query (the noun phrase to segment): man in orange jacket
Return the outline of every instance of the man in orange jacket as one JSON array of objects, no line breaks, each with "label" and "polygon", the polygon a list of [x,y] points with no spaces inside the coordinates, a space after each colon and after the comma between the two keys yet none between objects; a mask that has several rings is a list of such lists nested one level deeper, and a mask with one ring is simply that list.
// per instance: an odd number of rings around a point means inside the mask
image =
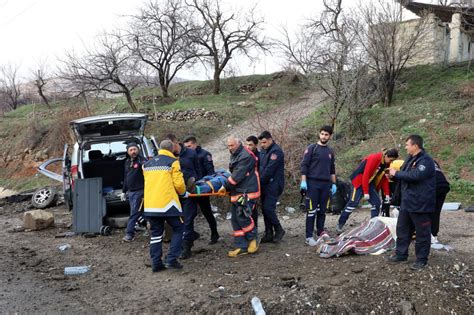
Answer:
[{"label": "man in orange jacket", "polygon": [[344,225],[352,212],[358,205],[361,199],[363,198],[371,204],[371,218],[375,217],[379,214],[381,203],[378,193],[378,190],[382,189],[387,202],[390,198],[390,192],[388,180],[384,175],[384,171],[389,167],[391,162],[398,158],[398,153],[397,149],[391,149],[386,151],[374,153],[369,155],[364,158],[350,177],[353,187],[350,200],[349,200],[340,216],[336,229],[337,233],[341,233]]}]

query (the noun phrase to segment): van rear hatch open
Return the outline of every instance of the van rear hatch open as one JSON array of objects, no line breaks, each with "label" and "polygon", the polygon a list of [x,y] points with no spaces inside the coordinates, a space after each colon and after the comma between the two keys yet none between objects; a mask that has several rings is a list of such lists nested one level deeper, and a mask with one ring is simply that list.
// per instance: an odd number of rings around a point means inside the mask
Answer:
[{"label": "van rear hatch open", "polygon": [[130,136],[143,136],[144,129],[148,118],[147,114],[111,114],[109,115],[105,115],[83,118],[72,121],[70,125],[78,143],[83,143],[84,141],[93,140],[98,138],[103,139],[109,137],[116,137],[117,135]]}]

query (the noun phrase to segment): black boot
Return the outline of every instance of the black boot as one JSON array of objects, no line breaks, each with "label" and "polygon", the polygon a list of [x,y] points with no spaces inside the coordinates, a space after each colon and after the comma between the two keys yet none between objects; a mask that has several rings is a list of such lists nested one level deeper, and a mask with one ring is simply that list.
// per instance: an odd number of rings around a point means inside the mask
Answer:
[{"label": "black boot", "polygon": [[183,240],[182,245],[182,252],[180,256],[180,259],[187,259],[191,257],[192,255],[191,250],[192,244],[187,240]]},{"label": "black boot", "polygon": [[275,235],[273,239],[274,244],[275,243],[279,243],[282,239],[286,232],[285,231],[279,223],[276,227],[275,225]]},{"label": "black boot", "polygon": [[211,234],[211,239],[209,243],[207,244],[212,245],[217,243],[220,236],[219,235],[217,231],[212,231]]},{"label": "black boot", "polygon": [[274,233],[272,228],[268,228],[270,229],[266,229],[265,232],[264,236],[262,237],[260,242],[263,243],[268,243],[273,242],[274,238]]}]

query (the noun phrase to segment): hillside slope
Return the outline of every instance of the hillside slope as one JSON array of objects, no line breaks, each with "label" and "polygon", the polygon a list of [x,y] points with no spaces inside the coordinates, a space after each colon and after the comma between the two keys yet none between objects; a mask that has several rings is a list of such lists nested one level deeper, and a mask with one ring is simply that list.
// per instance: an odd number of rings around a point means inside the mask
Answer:
[{"label": "hillside slope", "polygon": [[[402,75],[393,105],[387,108],[383,107],[379,104],[375,104],[364,111],[361,117],[364,131],[351,134],[347,120],[347,112],[342,113],[338,130],[339,138],[332,143],[336,150],[338,172],[342,177],[346,178],[362,157],[371,152],[375,152],[382,148],[396,147],[400,148],[401,158],[406,155],[404,147],[405,139],[410,134],[416,133],[424,136],[426,149],[440,164],[452,185],[452,189],[447,200],[456,200],[468,205],[474,204],[474,127],[473,123],[474,113],[474,71],[468,72],[466,63],[446,68],[435,66],[421,66],[408,69]],[[304,122],[302,129],[307,131],[312,130],[314,135],[314,127],[326,122],[324,111],[320,110]]]},{"label": "hillside slope", "polygon": [[[328,122],[324,108],[320,106],[323,96],[308,84],[307,80],[297,74],[281,72],[270,75],[258,75],[232,78],[223,80],[221,95],[213,95],[211,81],[180,82],[171,87],[172,99],[161,99],[158,89],[143,89],[135,92],[134,96],[141,110],[150,114],[152,120],[156,113],[182,111],[197,108],[214,113],[219,118],[211,120],[201,118],[182,121],[150,120],[145,133],[155,135],[157,139],[167,133],[175,133],[179,138],[192,133],[213,153],[218,166],[227,166],[228,153],[223,141],[227,135],[233,133],[243,137],[268,129],[274,132],[278,142],[282,142],[287,149],[286,154],[292,162],[287,171],[290,176],[287,187],[287,196],[296,193],[298,165],[302,149],[308,143],[316,140],[319,126]],[[427,149],[441,164],[453,186],[452,192],[448,196],[448,200],[459,200],[466,204],[474,204],[474,134],[472,124],[474,112],[474,76],[472,71],[468,73],[464,64],[447,68],[424,66],[408,69],[403,75],[392,106],[387,109],[376,103],[361,114],[362,131],[351,133],[347,121],[347,112],[342,111],[335,138],[332,143],[337,155],[337,170],[341,178],[346,178],[361,158],[368,153],[387,147],[399,146],[404,157],[404,140],[410,133],[419,133],[425,138]],[[26,105],[0,118],[0,147],[7,148],[0,157],[0,186],[19,190],[37,187],[49,182],[43,176],[32,177],[39,162],[49,157],[60,156],[64,142],[73,142],[69,132],[68,122],[75,118],[105,113],[129,111],[123,98],[111,99],[97,99],[89,101],[90,115],[81,100],[58,101],[53,106],[53,112],[49,112],[40,105]]]}]

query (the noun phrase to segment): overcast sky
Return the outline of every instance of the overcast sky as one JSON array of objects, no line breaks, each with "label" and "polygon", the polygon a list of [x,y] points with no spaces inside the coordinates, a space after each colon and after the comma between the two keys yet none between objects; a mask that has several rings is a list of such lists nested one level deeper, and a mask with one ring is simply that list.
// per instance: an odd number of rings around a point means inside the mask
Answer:
[{"label": "overcast sky", "polygon": [[[47,60],[49,64],[55,65],[57,58],[61,58],[66,50],[79,49],[85,45],[92,44],[96,35],[103,30],[110,30],[124,25],[126,15],[134,14],[144,1],[139,0],[0,0],[0,65],[9,64],[15,64],[20,66],[22,75],[28,75],[28,69],[34,68],[41,60]],[[258,2],[257,10],[267,23],[266,36],[276,36],[276,30],[279,25],[285,25],[294,28],[308,18],[317,14],[322,10],[322,0],[239,0],[239,5],[249,7]],[[280,70],[283,62],[275,56],[267,56],[260,59],[256,64],[252,64],[247,60],[243,60],[237,64],[233,63],[239,74],[270,73]],[[193,72],[178,73],[178,76],[190,79],[205,79],[207,75],[200,69]],[[222,1],[229,3],[237,3],[237,1]],[[347,3],[355,3],[355,0],[348,0]]]}]

